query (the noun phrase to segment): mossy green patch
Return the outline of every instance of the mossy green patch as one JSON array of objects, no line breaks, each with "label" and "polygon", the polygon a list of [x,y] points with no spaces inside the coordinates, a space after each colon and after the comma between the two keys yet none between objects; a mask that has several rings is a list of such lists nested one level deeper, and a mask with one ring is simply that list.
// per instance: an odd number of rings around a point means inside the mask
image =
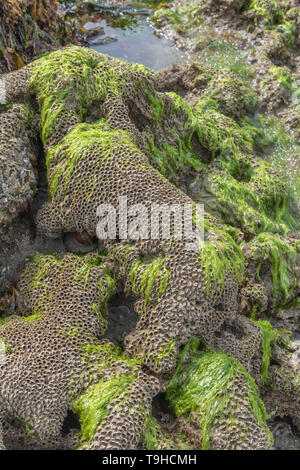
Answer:
[{"label": "mossy green patch", "polygon": [[299,8],[288,8],[291,6],[284,2],[278,2],[275,0],[254,0],[249,4],[249,9],[253,10],[257,15],[254,21],[256,25],[261,20],[268,29],[277,31],[283,34],[287,47],[291,49],[295,49],[295,44],[297,33],[297,19],[299,15]]},{"label": "mossy green patch", "polygon": [[104,315],[107,313],[107,305],[110,298],[116,291],[116,279],[111,274],[99,255],[94,253],[85,255],[73,255],[68,258],[57,255],[42,255],[38,254],[30,257],[31,261],[27,265],[23,276],[26,280],[25,293],[35,291],[35,295],[38,295],[33,311],[33,315],[23,318],[23,322],[32,322],[41,319],[46,308],[51,299],[51,295],[55,295],[51,291],[51,277],[55,274],[55,270],[58,269],[63,272],[69,271],[64,282],[73,284],[84,289],[91,280],[91,274],[94,268],[103,268],[99,272],[98,281],[99,299],[99,303],[93,303],[91,306],[92,310],[105,321]]},{"label": "mossy green patch", "polygon": [[142,435],[142,440],[147,450],[159,450],[162,448],[171,449],[176,448],[176,450],[184,450],[193,449],[189,441],[185,435],[177,429],[173,429],[172,432],[168,432],[168,431],[158,424],[157,420],[153,417],[151,413],[148,413],[144,423]]},{"label": "mossy green patch", "polygon": [[176,357],[177,353],[177,349],[176,345],[177,341],[173,339],[164,345],[162,347],[158,353],[155,357],[155,363],[158,368],[165,357]]},{"label": "mossy green patch", "polygon": [[218,215],[225,223],[237,227],[246,232],[248,237],[263,232],[270,232],[285,235],[291,230],[295,230],[297,223],[291,211],[294,201],[294,197],[292,192],[281,178],[276,169],[269,164],[261,160],[257,159],[257,164],[255,168],[251,170],[251,176],[249,181],[240,181],[226,171],[221,171],[218,173],[208,174],[206,180],[206,185],[207,191],[215,196],[215,198],[207,201],[207,208]]},{"label": "mossy green patch", "polygon": [[109,414],[107,408],[111,401],[116,397],[121,397],[126,391],[131,383],[135,380],[135,376],[121,376],[106,380],[104,379],[100,380],[97,384],[90,386],[87,391],[76,399],[73,404],[73,412],[77,414],[80,420],[82,435],[82,442],[90,442],[99,426]]},{"label": "mossy green patch", "polygon": [[286,305],[292,300],[297,281],[297,251],[299,243],[296,239],[293,244],[287,242],[278,235],[269,233],[262,233],[252,242],[250,252],[249,261],[254,260],[257,267],[256,271],[256,275],[259,281],[261,281],[261,272],[266,267],[266,261],[272,276],[273,286],[273,291],[272,295],[274,306],[278,307]]},{"label": "mossy green patch", "polygon": [[[113,59],[105,55],[97,54],[91,50],[74,46],[40,57],[30,65],[30,85],[37,95],[42,107],[42,138],[45,143],[62,111],[68,108],[71,117],[72,112],[82,120],[88,107],[95,101],[102,102],[106,99],[108,95],[121,97],[127,87],[126,74],[126,67],[151,74],[150,70],[140,64],[132,64],[128,65],[116,59],[112,63]],[[121,64],[119,69],[112,64]]]},{"label": "mossy green patch", "polygon": [[225,280],[233,276],[237,282],[240,283],[244,272],[244,260],[241,249],[234,241],[230,235],[223,230],[218,228],[208,220],[205,219],[205,232],[215,232],[215,238],[202,244],[199,259],[201,266],[205,272],[205,286],[208,293],[212,293],[224,288]]},{"label": "mossy green patch", "polygon": [[[144,309],[150,301],[155,299],[157,301],[165,291],[168,285],[170,274],[170,270],[165,267],[167,257],[159,255],[147,262],[139,258],[131,265],[130,274],[130,278],[132,285],[133,292],[141,294],[144,298]],[[139,292],[137,292],[137,277],[139,281]]]},{"label": "mossy green patch", "polygon": [[[188,342],[179,358],[178,365],[174,375],[167,388],[166,395],[172,406],[177,416],[187,415],[187,420],[189,413],[193,413],[193,420],[196,416],[201,428],[203,449],[210,449],[211,430],[215,420],[226,417],[226,433],[229,434],[231,426],[237,426],[237,411],[234,399],[235,395],[230,386],[236,376],[243,380],[245,384],[245,401],[247,400],[254,418],[259,426],[265,434],[271,446],[273,438],[266,425],[267,414],[264,406],[258,395],[257,387],[254,380],[240,364],[223,352],[215,352],[211,351],[203,352],[198,351],[200,340],[195,339]],[[246,429],[241,431],[247,433]]]},{"label": "mossy green patch", "polygon": [[268,321],[261,320],[255,321],[253,319],[253,323],[259,327],[261,331],[262,341],[262,354],[261,377],[261,386],[268,380],[269,376],[269,367],[272,356],[271,348],[271,344],[279,340],[280,335],[276,328],[275,330],[272,326]]},{"label": "mossy green patch", "polygon": [[22,424],[24,428],[27,435],[32,438],[37,438],[39,437],[37,433],[32,429],[32,425],[30,421],[24,417],[20,415],[16,417]]},{"label": "mossy green patch", "polygon": [[152,107],[156,122],[157,121],[158,121],[164,110],[164,102],[163,98],[159,96],[159,94],[158,93],[157,97],[153,96],[150,91],[147,91],[146,94]]},{"label": "mossy green patch", "polygon": [[[136,358],[131,359],[127,358],[120,348],[110,343],[96,343],[85,344],[82,346],[83,354],[82,359],[86,361],[88,366],[92,359],[94,375],[92,375],[87,383],[83,372],[82,381],[82,391],[74,398],[72,408],[79,418],[81,426],[81,442],[78,448],[87,449],[95,433],[100,426],[106,423],[106,419],[109,413],[108,408],[112,401],[117,398],[126,400],[128,389],[137,377],[138,372],[142,363]],[[120,364],[120,368],[106,378],[98,378],[103,372],[111,369],[116,363]]]}]

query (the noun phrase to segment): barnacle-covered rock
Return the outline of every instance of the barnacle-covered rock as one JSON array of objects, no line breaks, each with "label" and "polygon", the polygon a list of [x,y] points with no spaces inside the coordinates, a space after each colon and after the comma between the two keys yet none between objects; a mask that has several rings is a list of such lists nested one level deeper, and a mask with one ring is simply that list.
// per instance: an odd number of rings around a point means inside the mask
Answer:
[{"label": "barnacle-covered rock", "polygon": [[115,292],[115,281],[97,254],[83,257],[70,255],[60,258],[49,255],[36,255],[28,264],[18,287],[24,298],[24,311],[27,315],[20,317],[8,317],[1,320],[0,338],[5,350],[5,361],[1,368],[0,383],[0,393],[1,413],[20,419],[34,436],[46,441],[59,437],[66,414],[72,409],[79,416],[82,432],[82,446],[97,448],[108,445],[112,448],[135,448],[138,444],[144,420],[150,407],[152,398],[159,390],[158,381],[142,372],[140,362],[134,359],[129,361],[120,350],[110,342],[97,340],[104,333],[106,325],[105,315],[108,298]]},{"label": "barnacle-covered rock", "polygon": [[[99,340],[105,329],[105,305],[115,286],[115,278],[98,256],[54,258],[36,258],[28,266],[20,284],[30,317],[11,319],[0,328],[0,336],[7,348],[7,359],[0,384],[5,410],[14,415],[21,415],[42,439],[59,434],[66,413],[71,409],[79,416],[82,433],[81,448],[136,448],[140,440],[145,447],[207,446],[219,448],[265,448],[271,445],[264,422],[266,417],[253,380],[270,391],[278,374],[285,374],[288,357],[281,334],[265,320],[249,319],[242,315],[243,305],[259,305],[261,312],[290,301],[296,296],[297,258],[289,256],[296,248],[286,240],[297,223],[290,215],[294,197],[278,173],[254,152],[258,130],[240,119],[251,107],[253,94],[237,80],[229,84],[229,98],[224,100],[220,90],[226,85],[225,74],[221,78],[204,73],[201,67],[180,68],[179,95],[172,91],[170,72],[157,74],[137,64],[129,64],[89,50],[73,46],[42,57],[13,76],[25,89],[25,101],[36,95],[41,116],[42,138],[46,152],[49,198],[37,215],[37,228],[41,235],[54,239],[66,232],[84,233],[89,239],[97,235],[107,250],[109,262],[127,294],[135,297],[135,309],[139,316],[136,328],[123,339],[124,353],[112,345]],[[193,338],[199,338],[212,351],[203,353],[194,361],[208,361],[215,372],[220,370],[229,394],[224,402],[229,416],[226,422],[209,420],[212,433],[206,429],[197,438],[193,428],[188,443],[178,430],[172,434],[161,430],[149,412],[152,398],[159,390],[158,381],[143,370],[143,365],[158,376],[170,377],[175,370],[180,348]],[[195,202],[203,202],[213,215],[205,212],[204,223],[205,240],[191,246],[190,234],[179,233],[175,215],[157,216],[161,223],[153,234],[152,206],[191,208],[184,223],[190,223],[197,241],[199,225]],[[23,372],[32,363],[33,373],[25,377],[18,371],[18,382],[36,398],[28,405],[9,387],[15,372],[15,359]],[[129,213],[128,234],[116,216],[120,209],[120,196],[134,212]],[[111,211],[106,223],[112,229],[111,240],[98,225],[102,203]],[[273,286],[259,269],[263,257],[271,265]],[[226,441],[222,430],[232,425],[233,442]],[[9,100],[17,101],[19,92],[17,86],[9,88]],[[276,381],[277,396],[286,394],[284,382]],[[195,419],[204,429],[202,404]],[[280,262],[277,267],[272,254],[280,247]],[[184,432],[186,420],[181,416],[178,422]],[[36,382],[45,384],[35,395]],[[274,348],[279,359],[271,363]],[[44,399],[45,407],[39,408],[39,398]],[[242,250],[240,245],[243,239],[249,244]],[[46,338],[50,352],[43,347]],[[258,284],[261,288],[258,294],[254,292]],[[55,355],[57,350],[61,352],[58,361]],[[138,224],[134,217],[141,213]]]},{"label": "barnacle-covered rock", "polygon": [[14,104],[5,111],[0,114],[0,203],[1,207],[0,212],[0,233],[7,229],[14,218],[31,202],[36,184],[36,177],[34,169],[34,165],[36,162],[36,149],[34,145],[34,141],[30,138],[34,136],[34,126],[32,122],[32,116],[29,109],[25,105]]},{"label": "barnacle-covered rock", "polygon": [[192,439],[188,438],[179,428],[178,424],[173,424],[171,428],[164,427],[159,424],[155,417],[153,417],[150,413],[145,421],[141,440],[142,448],[149,450],[193,450],[197,449],[197,445],[192,442]]},{"label": "barnacle-covered rock", "polygon": [[127,352],[141,357],[151,369],[160,372],[172,371],[175,366],[178,347],[191,337],[199,335],[209,344],[214,345],[216,340],[214,334],[224,322],[230,324],[237,315],[238,306],[237,301],[238,286],[243,272],[243,262],[238,248],[230,237],[224,232],[220,231],[210,223],[211,237],[204,244],[200,253],[187,250],[184,242],[177,241],[162,243],[153,242],[137,243],[133,247],[123,244],[111,247],[115,262],[120,266],[120,275],[124,282],[126,293],[133,292],[137,297],[135,308],[140,317],[135,331],[125,338],[125,347]]},{"label": "barnacle-covered rock", "polygon": [[[287,305],[299,294],[300,290],[299,279],[300,279],[299,270],[300,265],[299,256],[299,252],[300,248],[299,239],[291,237],[285,239],[276,234],[266,233],[261,233],[248,244],[244,246],[243,252],[246,259],[248,280],[246,289],[243,290],[243,294],[246,301],[246,297],[249,302],[248,306],[252,313],[256,314],[268,310],[268,314],[276,312],[280,306]],[[254,285],[258,291],[256,296],[254,292]],[[262,301],[261,295],[266,297],[266,301]]]},{"label": "barnacle-covered rock", "polygon": [[262,397],[268,409],[271,410],[276,409],[276,413],[280,416],[291,416],[294,420],[299,419],[300,413],[300,348],[298,344],[292,340],[288,341],[286,339],[284,348],[273,345],[272,350],[272,356],[274,364],[269,366],[269,378],[262,390]]},{"label": "barnacle-covered rock", "polygon": [[200,341],[196,339],[189,342],[181,353],[178,365],[175,373],[167,388],[167,396],[179,419],[180,429],[193,440],[198,441],[200,448],[221,450],[264,449],[272,448],[273,438],[266,424],[267,413],[263,404],[259,397],[257,387],[253,379],[241,365],[223,352],[203,351],[199,350]]}]

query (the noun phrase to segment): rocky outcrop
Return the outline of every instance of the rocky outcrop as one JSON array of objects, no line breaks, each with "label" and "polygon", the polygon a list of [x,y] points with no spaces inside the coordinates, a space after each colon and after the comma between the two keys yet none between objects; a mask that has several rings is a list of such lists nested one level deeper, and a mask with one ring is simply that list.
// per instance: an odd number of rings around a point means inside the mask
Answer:
[{"label": "rocky outcrop", "polygon": [[[257,153],[261,129],[246,120],[246,113],[255,107],[257,97],[243,80],[196,64],[178,68],[175,91],[170,70],[156,74],[141,65],[126,63],[87,49],[72,46],[36,60],[19,72],[14,72],[15,85],[9,89],[8,104],[20,100],[18,79],[24,92],[21,97],[28,107],[36,99],[38,106],[34,115],[41,120],[41,137],[46,155],[48,185],[48,199],[37,215],[37,230],[42,237],[55,238],[69,232],[84,233],[90,239],[97,235],[107,254],[100,259],[99,255],[35,256],[27,265],[18,287],[24,298],[21,317],[5,318],[0,326],[0,338],[5,346],[6,362],[1,370],[0,399],[2,412],[12,419],[22,415],[25,422],[42,440],[58,437],[69,410],[78,415],[81,426],[81,447],[86,448],[182,448],[259,449],[272,447],[272,438],[266,425],[267,413],[259,394],[270,404],[275,384],[278,414],[285,414],[292,394],[294,399],[290,414],[297,419],[300,410],[299,369],[294,360],[295,347],[281,330],[272,327],[269,316],[294,301],[299,293],[299,240],[293,232],[298,228],[294,193],[278,171]],[[106,327],[105,313],[108,300],[118,289],[134,298],[139,320],[135,329],[124,337],[121,350],[101,339]],[[151,212],[153,205],[190,207],[185,223],[189,223],[195,235],[199,226],[195,203],[205,203],[204,229],[205,239],[191,249],[190,233],[179,234],[175,218],[162,219],[155,237],[149,235],[154,224]],[[176,415],[176,429],[167,434],[150,414],[152,397],[165,390]],[[124,235],[120,221],[114,218],[119,208],[120,197],[126,197],[127,207],[136,209],[129,216],[130,236]],[[106,223],[113,228],[110,239],[98,226],[100,214],[99,206],[105,204],[111,209]],[[190,392],[195,386],[199,399],[191,406]],[[135,217],[138,210],[143,210],[137,226]],[[30,403],[19,397],[31,396]],[[182,389],[183,381],[192,388]],[[3,78],[9,84],[11,74]],[[207,389],[211,380],[215,387]]]}]

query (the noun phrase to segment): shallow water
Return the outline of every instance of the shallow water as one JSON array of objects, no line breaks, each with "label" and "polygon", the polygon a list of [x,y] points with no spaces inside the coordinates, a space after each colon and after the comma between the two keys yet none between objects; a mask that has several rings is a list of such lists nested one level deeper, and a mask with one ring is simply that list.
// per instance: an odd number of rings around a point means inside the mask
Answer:
[{"label": "shallow water", "polygon": [[175,47],[174,43],[162,37],[157,36],[154,28],[149,24],[149,20],[143,16],[135,19],[134,23],[124,27],[110,26],[106,18],[101,21],[96,23],[90,21],[84,24],[84,29],[91,29],[97,27],[103,27],[105,35],[115,39],[108,43],[97,45],[96,43],[105,37],[102,35],[96,36],[89,42],[89,46],[96,51],[110,55],[128,62],[138,62],[157,71],[165,68],[175,63],[180,64],[187,62],[187,53],[181,51]]}]

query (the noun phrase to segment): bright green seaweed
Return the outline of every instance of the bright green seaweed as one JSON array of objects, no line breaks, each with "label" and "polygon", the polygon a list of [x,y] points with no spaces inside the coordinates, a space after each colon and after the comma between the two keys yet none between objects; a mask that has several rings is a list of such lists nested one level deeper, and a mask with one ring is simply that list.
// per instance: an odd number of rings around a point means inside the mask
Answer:
[{"label": "bright green seaweed", "polygon": [[[235,411],[234,404],[228,392],[228,386],[235,376],[243,376],[249,392],[245,397],[249,402],[252,413],[258,424],[265,433],[271,445],[273,438],[266,425],[267,414],[264,406],[258,395],[257,387],[254,380],[241,365],[222,351],[218,352],[209,351],[203,352],[198,351],[200,340],[195,339],[188,342],[179,358],[177,369],[167,388],[167,396],[177,416],[188,415],[195,412],[201,428],[203,449],[210,449],[210,432],[216,418],[223,416],[226,409],[226,417],[231,411],[233,418],[232,424],[236,424],[234,416]],[[226,432],[230,433],[230,424]]]}]

